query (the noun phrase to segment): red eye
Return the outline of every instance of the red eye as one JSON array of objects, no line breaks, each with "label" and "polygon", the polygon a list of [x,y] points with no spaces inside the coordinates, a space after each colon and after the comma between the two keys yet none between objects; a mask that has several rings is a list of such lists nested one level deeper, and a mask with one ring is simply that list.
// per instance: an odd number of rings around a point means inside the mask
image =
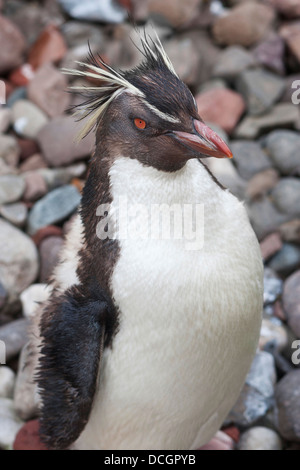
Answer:
[{"label": "red eye", "polygon": [[139,129],[145,129],[146,127],[146,122],[144,120],[137,118],[134,120],[135,126]]}]

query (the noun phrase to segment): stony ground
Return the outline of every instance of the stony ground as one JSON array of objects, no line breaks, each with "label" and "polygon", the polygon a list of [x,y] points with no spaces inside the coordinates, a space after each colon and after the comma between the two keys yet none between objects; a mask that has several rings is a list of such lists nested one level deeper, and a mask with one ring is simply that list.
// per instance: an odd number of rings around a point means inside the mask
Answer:
[{"label": "stony ground", "polygon": [[[201,116],[229,141],[235,157],[233,161],[210,161],[212,168],[222,183],[245,202],[255,231],[260,242],[265,266],[265,301],[259,349],[239,400],[224,425],[228,437],[223,435],[212,444],[213,448],[226,449],[300,450],[300,162],[299,105],[293,104],[300,78],[300,0],[230,0],[226,1],[176,0],[119,0],[119,4],[129,8],[136,22],[150,29],[149,20],[153,22],[176,69],[195,95]],[[126,68],[138,63],[140,56],[128,37],[135,34],[124,9],[109,2],[86,18],[82,5],[93,4],[92,0],[84,2],[0,0],[0,85],[6,88],[7,105],[0,108],[0,339],[6,343],[7,364],[0,367],[0,449],[12,448],[16,435],[24,423],[36,419],[36,403],[26,388],[22,365],[26,359],[27,324],[34,311],[34,302],[45,297],[47,280],[56,262],[71,218],[78,206],[94,136],[87,137],[79,146],[73,142],[79,129],[67,109],[79,99],[66,92],[68,81],[59,71],[61,67],[74,67],[74,61],[86,59],[88,38],[93,51],[99,51],[110,64]]]}]

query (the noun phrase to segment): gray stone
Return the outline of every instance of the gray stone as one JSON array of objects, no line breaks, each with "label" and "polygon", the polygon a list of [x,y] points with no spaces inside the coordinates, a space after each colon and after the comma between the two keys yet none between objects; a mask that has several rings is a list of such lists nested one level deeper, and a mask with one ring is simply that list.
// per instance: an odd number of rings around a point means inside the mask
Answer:
[{"label": "gray stone", "polygon": [[286,178],[282,178],[272,191],[272,199],[275,205],[280,212],[287,214],[293,217],[300,216],[300,179],[296,178],[288,177]]},{"label": "gray stone", "polygon": [[12,136],[8,135],[1,135],[0,133],[0,158],[8,165],[12,167],[16,167],[19,161],[19,159],[21,151],[16,138]]},{"label": "gray stone", "polygon": [[246,192],[246,196],[251,200],[259,199],[266,196],[279,182],[279,174],[277,170],[271,168],[262,171],[256,174],[250,179],[248,183]]},{"label": "gray stone", "polygon": [[254,67],[257,63],[252,53],[247,50],[243,47],[234,45],[227,48],[221,53],[215,66],[212,73],[214,77],[220,77],[226,79],[232,79],[248,68]]},{"label": "gray stone", "polygon": [[290,175],[296,172],[300,175],[300,136],[298,132],[286,130],[277,130],[268,135],[265,141],[266,149],[269,154],[271,159],[278,170],[284,175]]},{"label": "gray stone", "polygon": [[221,159],[208,159],[205,163],[209,168],[220,183],[229,190],[233,194],[241,200],[244,200],[247,183],[238,173],[236,169],[231,160],[228,159],[221,161]]},{"label": "gray stone", "polygon": [[271,260],[268,264],[270,268],[274,270],[279,274],[283,276],[288,276],[296,269],[300,266],[300,248],[296,245],[288,243],[284,243],[282,248]]},{"label": "gray stone", "polygon": [[23,227],[25,224],[27,216],[27,208],[25,204],[21,202],[19,203],[15,203],[7,205],[0,206],[0,214],[9,222],[18,227]]},{"label": "gray stone", "polygon": [[1,46],[0,57],[0,73],[1,75],[21,65],[26,46],[25,39],[16,25],[7,18],[1,15],[0,18],[0,42]]},{"label": "gray stone", "polygon": [[4,108],[0,107],[0,134],[5,133],[8,129],[12,121],[12,113],[10,109],[8,108]]},{"label": "gray stone", "polygon": [[298,107],[290,103],[280,103],[272,108],[269,112],[261,116],[246,116],[238,126],[235,131],[235,137],[238,139],[255,139],[264,133],[277,128],[298,128],[300,121]]},{"label": "gray stone", "polygon": [[283,305],[284,311],[287,317],[287,321],[289,326],[296,336],[300,339],[300,271],[297,271],[290,276],[286,281],[284,285],[283,298]]},{"label": "gray stone", "polygon": [[99,2],[95,3],[94,0],[86,0],[84,5],[81,0],[59,0],[59,3],[68,15],[78,20],[85,20],[94,22],[115,23],[120,23],[125,20],[126,16],[126,10],[116,3],[114,3],[110,0],[103,2]]},{"label": "gray stone", "polygon": [[7,106],[10,108],[12,108],[18,101],[27,99],[27,87],[17,87],[10,95],[7,101]]},{"label": "gray stone", "polygon": [[2,219],[0,219],[0,244],[1,248],[0,255],[0,280],[8,293],[14,293],[19,294],[33,282],[37,277],[39,265],[38,260],[38,252],[32,240],[25,234],[18,229]]},{"label": "gray stone", "polygon": [[32,235],[45,226],[55,224],[63,221],[74,212],[75,212],[79,205],[81,200],[81,195],[75,187],[70,185],[65,185],[50,192],[36,203],[30,213],[28,219],[28,232]]},{"label": "gray stone", "polygon": [[0,327],[0,340],[4,342],[6,349],[6,363],[17,356],[21,350],[28,341],[28,321],[22,318],[18,320],[12,321],[5,325]]},{"label": "gray stone", "polygon": [[300,219],[295,219],[279,226],[278,230],[283,241],[290,242],[300,244]]},{"label": "gray stone", "polygon": [[289,441],[296,442],[300,442],[300,370],[289,372],[278,384],[275,393],[275,420],[278,431],[282,437]]},{"label": "gray stone", "polygon": [[14,389],[15,383],[15,374],[12,369],[3,365],[1,366],[0,367],[0,398],[12,398],[13,396]]},{"label": "gray stone", "polygon": [[269,199],[265,197],[261,200],[251,202],[247,207],[250,218],[252,224],[257,237],[261,240],[267,235],[277,230],[277,227],[291,219],[291,216],[279,212]]},{"label": "gray stone", "polygon": [[55,168],[51,169],[47,168],[39,170],[39,173],[43,178],[47,184],[48,190],[52,190],[56,188],[70,183],[73,178],[78,178],[84,175],[87,167],[84,163],[79,163],[67,167],[61,168]]},{"label": "gray stone", "polygon": [[18,100],[12,107],[13,119],[12,117],[14,129],[17,134],[23,137],[30,139],[36,139],[39,132],[47,123],[48,119],[45,113],[39,109],[36,105],[27,100]]},{"label": "gray stone", "polygon": [[260,418],[264,416],[271,407],[273,403],[274,392],[274,388],[276,381],[276,373],[274,360],[271,354],[262,351],[257,353],[252,364],[250,371],[247,377],[246,382],[239,398],[236,404],[232,410],[227,420],[239,426],[246,426],[248,427],[256,423]]},{"label": "gray stone", "polygon": [[6,302],[7,298],[7,292],[5,288],[4,287],[0,281],[0,310],[2,309]]},{"label": "gray stone", "polygon": [[285,75],[285,65],[284,61],[285,47],[284,41],[278,34],[272,33],[253,50],[253,54],[255,58],[258,63],[272,71],[281,75]]},{"label": "gray stone", "polygon": [[254,142],[244,141],[233,141],[230,145],[230,147],[234,156],[234,163],[236,164],[238,171],[242,178],[248,180],[261,171],[271,168],[271,163],[267,156],[258,143]]},{"label": "gray stone", "polygon": [[276,301],[281,295],[283,291],[283,282],[279,277],[271,268],[267,267],[265,267],[264,272],[264,306],[266,306],[270,304],[274,304]]},{"label": "gray stone", "polygon": [[21,427],[22,427],[23,423],[17,416],[14,410],[13,400],[6,398],[0,398],[0,448],[4,450],[11,450],[16,436]]},{"label": "gray stone", "polygon": [[14,202],[20,200],[24,192],[25,188],[25,183],[22,177],[14,175],[5,175],[0,177],[0,204],[6,204]]},{"label": "gray stone", "polygon": [[259,450],[272,451],[279,450],[283,450],[283,444],[282,440],[278,434],[274,430],[264,427],[253,427],[242,434],[237,448],[241,451]]},{"label": "gray stone", "polygon": [[262,350],[269,350],[279,353],[283,352],[288,345],[288,340],[289,340],[287,331],[281,323],[279,319],[272,317],[269,319],[265,318],[262,322],[261,332],[260,333],[259,348]]},{"label": "gray stone", "polygon": [[256,70],[246,70],[239,75],[236,81],[236,88],[245,98],[247,105],[249,114],[255,116],[260,115],[270,110],[273,105],[280,99],[285,89],[285,81],[281,78],[274,74],[263,70],[258,69]]}]

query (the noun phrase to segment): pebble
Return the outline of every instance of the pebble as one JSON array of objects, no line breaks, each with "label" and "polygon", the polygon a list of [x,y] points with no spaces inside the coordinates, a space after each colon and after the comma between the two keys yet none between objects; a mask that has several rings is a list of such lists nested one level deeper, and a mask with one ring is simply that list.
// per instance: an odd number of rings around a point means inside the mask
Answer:
[{"label": "pebble", "polygon": [[32,155],[25,160],[19,167],[20,172],[23,173],[30,171],[38,170],[43,168],[47,168],[47,165],[42,155],[38,153],[33,155]]},{"label": "pebble", "polygon": [[270,28],[273,22],[275,17],[273,9],[265,5],[254,3],[246,3],[246,2],[229,10],[226,15],[217,18],[213,26],[213,35],[217,42],[222,45],[240,45],[245,47],[252,46],[259,42]]},{"label": "pebble", "polygon": [[281,250],[270,260],[268,264],[270,268],[276,271],[280,275],[285,277],[289,275],[296,269],[300,267],[300,247],[294,244],[288,243],[284,243]]},{"label": "pebble", "polygon": [[[205,163],[209,168],[217,179],[223,186],[227,188],[237,197],[242,200],[246,199],[245,198],[245,193],[247,182],[241,177],[237,171],[236,167],[233,165],[232,161],[228,159],[224,160],[218,159],[208,159]],[[218,132],[219,136],[220,134],[219,130]]]},{"label": "pebble", "polygon": [[257,69],[253,70],[246,70],[239,75],[236,81],[236,89],[243,95],[247,105],[248,113],[254,116],[263,114],[271,109],[274,104],[279,101],[285,90],[285,83],[284,79],[270,72],[264,70]]},{"label": "pebble", "polygon": [[220,54],[212,72],[212,77],[220,77],[224,79],[233,79],[248,68],[252,68],[256,65],[256,61],[252,53],[240,46],[234,46],[236,45],[228,47]]},{"label": "pebble", "polygon": [[2,365],[1,367],[0,365],[0,398],[12,398],[15,384],[15,374],[12,369],[6,366]]},{"label": "pebble", "polygon": [[14,442],[13,449],[17,451],[32,450],[47,450],[47,449],[40,439],[39,426],[39,420],[31,420],[24,425],[17,434]]},{"label": "pebble", "polygon": [[269,1],[278,11],[281,14],[288,18],[295,18],[300,17],[300,1],[298,0],[269,0]]},{"label": "pebble", "polygon": [[266,197],[260,200],[253,201],[248,205],[248,211],[252,225],[257,236],[259,240],[261,240],[268,235],[276,231],[278,226],[288,221],[291,217],[278,211],[269,199]]},{"label": "pebble", "polygon": [[30,213],[28,219],[28,231],[30,235],[34,235],[40,228],[50,225],[58,223],[64,220],[74,212],[75,212],[80,203],[81,197],[77,189],[73,186],[69,185],[65,185],[50,192],[36,203]]},{"label": "pebble", "polygon": [[207,444],[198,450],[205,451],[230,451],[234,450],[235,446],[234,440],[228,435],[224,432],[222,431],[218,431],[217,433],[211,441]]},{"label": "pebble", "polygon": [[272,351],[276,351],[276,352],[280,353],[284,351],[288,344],[288,334],[285,328],[278,319],[270,318],[272,319],[263,319],[262,324],[260,335],[259,346],[260,350],[264,350],[267,346],[272,347]]},{"label": "pebble", "polygon": [[18,143],[21,149],[21,154],[20,158],[22,162],[23,161],[27,159],[33,155],[39,152],[39,148],[37,143],[34,140],[25,138],[18,138]]},{"label": "pebble", "polygon": [[296,442],[300,442],[300,370],[296,370],[289,373],[277,384],[275,392],[275,420],[278,431],[282,437],[289,441]]},{"label": "pebble", "polygon": [[32,47],[29,52],[29,56],[28,60],[33,69],[37,69],[43,65],[49,63],[57,63],[63,59],[67,51],[67,48],[63,37],[58,28],[54,25],[50,23],[44,30],[38,38]]},{"label": "pebble", "polygon": [[[6,132],[10,126],[12,121],[12,113],[10,109],[8,108],[4,108],[0,107],[0,135]],[[1,148],[1,144],[0,146]]]},{"label": "pebble", "polygon": [[37,308],[39,304],[45,302],[48,298],[51,291],[51,287],[47,284],[43,283],[39,283],[37,284],[33,284],[26,289],[21,293],[20,297],[22,304],[22,312],[24,317],[30,319],[34,317]]},{"label": "pebble", "polygon": [[254,175],[264,170],[271,168],[271,163],[269,159],[258,143],[254,142],[242,141],[233,141],[230,146],[234,157],[234,162],[236,165],[239,173],[243,178],[247,180],[251,179]]},{"label": "pebble", "polygon": [[58,167],[70,164],[77,160],[90,156],[95,144],[95,136],[91,133],[77,144],[76,139],[82,129],[83,123],[81,122],[75,122],[75,118],[72,116],[64,116],[62,117],[54,118],[42,129],[38,136],[38,142],[42,150],[45,159],[50,166]]},{"label": "pebble", "polygon": [[22,137],[30,139],[35,139],[42,128],[48,123],[48,119],[44,112],[42,111],[35,105],[28,100],[19,100],[14,104],[12,108],[13,116],[13,124],[15,132]]},{"label": "pebble", "polygon": [[0,326],[0,340],[3,341],[6,347],[6,363],[13,359],[17,356],[28,341],[28,321],[23,318],[16,320],[12,321],[3,326]]},{"label": "pebble", "polygon": [[9,222],[17,227],[21,228],[25,225],[27,217],[27,208],[25,204],[21,202],[17,203],[16,203],[4,205],[0,206],[0,213],[2,217],[3,217]]},{"label": "pebble", "polygon": [[236,404],[226,420],[238,426],[248,427],[256,423],[260,418],[264,416],[271,407],[273,402],[274,390],[276,379],[276,373],[274,360],[272,355],[266,352],[262,351],[257,353],[252,364],[251,368],[240,396]]},{"label": "pebble", "polygon": [[295,219],[288,222],[279,226],[278,229],[281,236],[284,241],[289,242],[300,244],[300,219]]},{"label": "pebble", "polygon": [[45,181],[47,185],[48,190],[51,190],[63,185],[69,184],[73,178],[77,178],[83,176],[86,171],[86,164],[82,163],[72,165],[62,168],[55,168],[51,169],[47,168],[41,170],[39,173]]},{"label": "pebble", "polygon": [[296,21],[298,22],[291,22],[284,25],[280,28],[280,34],[281,36],[284,40],[290,53],[294,56],[298,64],[300,63],[300,21]]},{"label": "pebble", "polygon": [[[49,225],[47,226],[42,228],[37,231],[32,237],[33,240],[37,247],[39,247],[42,241],[46,238],[52,236],[58,236],[60,237],[64,235],[63,229],[54,225]],[[64,225],[71,221],[72,220],[74,216],[72,216],[69,221],[67,221]]]},{"label": "pebble", "polygon": [[18,87],[12,91],[7,100],[7,106],[10,108],[12,108],[15,103],[20,100],[27,99],[27,88],[25,87]]},{"label": "pebble", "polygon": [[260,244],[261,252],[263,260],[267,260],[276,254],[282,247],[282,241],[280,236],[279,233],[275,232],[275,233],[268,235]]},{"label": "pebble", "polygon": [[62,115],[66,111],[70,104],[70,95],[67,91],[68,87],[68,83],[66,77],[61,73],[51,64],[48,63],[40,67],[28,87],[28,98],[40,109],[51,118]]},{"label": "pebble", "polygon": [[47,194],[48,188],[46,182],[41,173],[37,171],[28,171],[23,176],[26,186],[24,194],[24,201],[34,202]]},{"label": "pebble", "polygon": [[14,136],[8,135],[1,135],[0,133],[0,158],[8,165],[12,167],[17,167],[19,160],[21,151],[17,140]]},{"label": "pebble", "polygon": [[265,142],[266,150],[277,169],[284,175],[293,175],[297,171],[300,175],[300,154],[299,150],[300,146],[300,136],[298,132],[287,130],[277,130],[272,132],[266,137]]},{"label": "pebble", "polygon": [[256,60],[259,64],[272,71],[280,75],[284,75],[286,70],[284,61],[285,55],[285,45],[283,39],[277,34],[271,33],[266,39],[257,45],[253,51],[253,55]]},{"label": "pebble", "polygon": [[0,449],[7,450],[11,450],[16,436],[18,432],[22,427],[23,423],[16,415],[13,405],[13,400],[6,398],[0,398]]},{"label": "pebble", "polygon": [[246,196],[251,200],[259,199],[269,194],[272,189],[278,184],[279,180],[279,172],[272,168],[270,168],[255,174],[248,182],[246,192]]},{"label": "pebble", "polygon": [[4,287],[0,281],[0,310],[2,309],[5,304],[5,303],[7,299],[7,293]]},{"label": "pebble", "polygon": [[0,42],[1,46],[0,57],[0,73],[1,75],[9,71],[18,66],[22,63],[26,45],[25,43],[25,39],[18,28],[7,18],[1,15],[0,16]]},{"label": "pebble", "polygon": [[0,256],[0,279],[2,284],[9,293],[20,293],[30,285],[37,277],[39,267],[37,250],[32,240],[24,233],[6,221],[0,218],[0,243],[1,247]]},{"label": "pebble", "polygon": [[43,240],[40,245],[40,259],[41,261],[40,276],[39,278],[41,283],[47,283],[50,279],[54,269],[57,264],[59,260],[59,256],[61,252],[64,242],[62,238],[57,236],[50,236]]},{"label": "pebble", "polygon": [[86,0],[84,4],[82,4],[81,0],[59,0],[59,3],[63,8],[71,17],[82,20],[106,22],[111,23],[119,23],[123,21],[126,17],[126,10],[117,5],[116,3],[111,0],[102,0],[101,3],[95,3],[94,0]]},{"label": "pebble", "polygon": [[258,426],[250,429],[243,433],[239,442],[238,446],[238,450],[243,451],[255,451],[259,450],[270,451],[276,451],[283,450],[283,444],[282,440],[278,434],[274,430],[264,427],[258,427]]},{"label": "pebble", "polygon": [[6,204],[14,202],[20,200],[24,193],[25,187],[25,183],[22,177],[15,175],[5,175],[0,177],[0,204]]},{"label": "pebble", "polygon": [[182,39],[175,38],[167,41],[164,46],[167,54],[171,61],[176,72],[182,81],[191,86],[198,81],[198,74],[201,67],[201,51],[197,47],[195,43],[191,38],[187,37],[183,37]]},{"label": "pebble", "polygon": [[216,124],[229,134],[231,134],[239,121],[245,110],[245,104],[241,95],[231,90],[219,88],[221,89],[213,89],[200,94],[196,96],[196,100],[199,114],[204,121]]},{"label": "pebble", "polygon": [[283,297],[283,305],[284,311],[286,315],[288,324],[291,329],[298,338],[300,338],[300,271],[298,270],[289,277],[284,284]]},{"label": "pebble", "polygon": [[294,217],[300,216],[300,203],[299,205],[300,197],[300,179],[289,177],[285,177],[287,178],[282,178],[272,191],[272,199],[277,209],[283,213],[287,214]]}]

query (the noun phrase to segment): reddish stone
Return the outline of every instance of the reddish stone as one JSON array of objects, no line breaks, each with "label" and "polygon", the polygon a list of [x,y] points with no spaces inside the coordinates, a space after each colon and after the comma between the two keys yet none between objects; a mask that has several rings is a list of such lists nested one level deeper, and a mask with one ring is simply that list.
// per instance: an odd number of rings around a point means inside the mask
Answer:
[{"label": "reddish stone", "polygon": [[21,428],[16,437],[14,442],[13,449],[17,451],[26,450],[48,450],[46,446],[41,442],[39,434],[39,424],[38,420],[33,420],[28,422]]},{"label": "reddish stone", "polygon": [[132,1],[130,0],[117,0],[120,5],[125,8],[129,11],[131,11],[132,7]]},{"label": "reddish stone", "polygon": [[300,64],[300,21],[297,22],[291,22],[283,26],[280,30],[280,34],[281,36],[285,41],[290,51]]},{"label": "reddish stone", "polygon": [[40,244],[39,250],[40,254],[40,274],[39,279],[40,283],[48,283],[53,273],[54,269],[58,263],[60,258],[60,254],[64,243],[63,238],[58,236],[51,236],[43,240]]},{"label": "reddish stone", "polygon": [[48,188],[45,180],[39,172],[35,171],[29,171],[24,175],[24,179],[26,184],[25,191],[23,195],[24,202],[25,201],[33,202],[36,201],[42,197],[48,192]]},{"label": "reddish stone", "polygon": [[224,88],[212,89],[200,94],[196,96],[199,114],[204,121],[208,123],[215,123],[229,134],[233,132],[241,117],[245,111],[246,107],[243,97],[239,94],[231,90]]},{"label": "reddish stone", "polygon": [[27,86],[29,82],[33,79],[34,75],[34,72],[31,65],[29,64],[23,64],[23,65],[16,69],[10,74],[9,79],[12,84],[18,87],[22,87]]},{"label": "reddish stone", "polygon": [[0,74],[8,72],[13,69],[19,66],[23,61],[23,55],[25,51],[26,45],[25,38],[21,33],[17,26],[4,16],[0,15],[0,42],[1,46],[0,51]]},{"label": "reddish stone", "polygon": [[262,257],[265,260],[267,260],[277,253],[277,252],[281,250],[283,244],[280,236],[279,233],[273,233],[269,235],[262,241],[261,241],[260,245]]},{"label": "reddish stone", "polygon": [[271,5],[275,7],[278,11],[278,12],[282,14],[288,18],[293,18],[300,17],[300,0],[268,0]]},{"label": "reddish stone", "polygon": [[276,317],[282,321],[285,322],[287,321],[287,318],[283,309],[283,308],[282,304],[280,300],[277,300],[274,305],[273,313],[275,317]]},{"label": "reddish stone", "polygon": [[39,247],[39,246],[43,240],[49,237],[56,236],[60,237],[64,234],[63,233],[62,229],[56,226],[51,225],[42,228],[35,233],[32,237],[33,240],[35,244]]},{"label": "reddish stone", "polygon": [[215,451],[227,451],[234,450],[235,445],[233,439],[222,431],[219,431],[211,441],[207,444],[199,449],[200,450]]},{"label": "reddish stone", "polygon": [[48,167],[46,163],[41,154],[37,153],[29,157],[20,165],[19,169],[21,173],[23,173],[28,171],[32,171],[40,169],[43,169]]},{"label": "reddish stone", "polygon": [[240,439],[240,432],[238,428],[234,426],[230,426],[230,427],[222,429],[222,431],[226,434],[236,443],[238,443]]},{"label": "reddish stone", "polygon": [[25,160],[35,154],[39,152],[39,148],[36,142],[32,140],[19,138],[18,143],[21,149],[21,154],[20,158],[21,160]]},{"label": "reddish stone", "polygon": [[42,65],[48,63],[57,63],[63,59],[67,51],[67,47],[64,39],[57,27],[53,25],[48,25],[45,29],[34,44],[31,49],[29,53],[29,62],[35,70]]}]

